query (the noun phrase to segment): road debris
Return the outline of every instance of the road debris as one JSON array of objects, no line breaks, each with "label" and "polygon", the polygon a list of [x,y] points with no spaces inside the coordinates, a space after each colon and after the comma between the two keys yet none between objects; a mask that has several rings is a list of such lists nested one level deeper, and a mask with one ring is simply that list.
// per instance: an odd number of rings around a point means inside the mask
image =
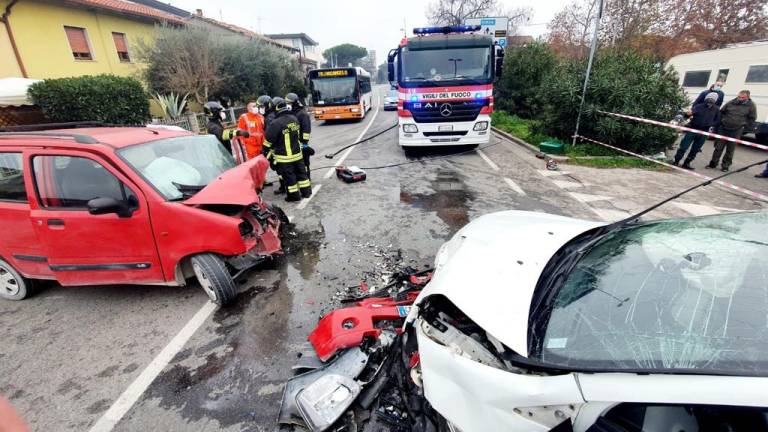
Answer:
[{"label": "road debris", "polygon": [[[358,431],[365,424],[382,424],[395,431],[434,430],[435,421],[431,409],[421,393],[418,355],[414,335],[403,334],[403,323],[421,289],[431,280],[432,270],[417,271],[409,266],[401,269],[390,271],[387,277],[374,270],[371,275],[388,283],[375,291],[363,281],[354,293],[347,289],[344,301],[355,305],[335,310],[321,318],[317,326],[308,337],[310,344],[301,351],[294,370],[302,373],[289,380],[285,387],[278,422],[303,426],[312,431]],[[389,262],[391,269],[402,265],[402,254],[398,251]]]}]

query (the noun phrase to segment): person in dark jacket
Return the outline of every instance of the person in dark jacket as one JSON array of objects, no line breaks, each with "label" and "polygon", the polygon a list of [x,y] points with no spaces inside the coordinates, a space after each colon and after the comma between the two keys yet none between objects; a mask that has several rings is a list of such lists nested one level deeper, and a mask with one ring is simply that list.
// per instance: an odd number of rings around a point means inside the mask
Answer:
[{"label": "person in dark jacket", "polygon": [[[724,105],[721,110],[721,120],[718,132],[721,135],[733,138],[740,139],[745,128],[752,128],[756,119],[756,106],[750,98],[750,92],[747,90],[742,90],[737,97]],[[721,169],[725,172],[729,170],[733,160],[736,143],[731,141],[717,140],[715,143],[715,148],[710,162],[706,168],[716,168],[725,149],[725,154],[722,159]]]},{"label": "person in dark jacket", "polygon": [[[690,128],[708,132],[710,129],[719,125],[721,116],[720,110],[716,103],[718,97],[716,93],[711,92],[704,98],[704,102],[698,104],[694,104],[689,114],[692,118],[688,126]],[[677,152],[672,163],[677,166],[683,158],[690,147],[690,151],[684,161],[682,167],[691,170],[695,169],[690,164],[701,150],[706,140],[706,136],[692,132],[687,132],[682,139]]]},{"label": "person in dark jacket", "polygon": [[273,161],[284,182],[287,193],[286,201],[299,201],[302,197],[307,198],[312,195],[311,183],[307,175],[302,152],[300,138],[300,127],[298,119],[292,114],[284,99],[274,97],[273,102],[276,113],[275,119],[270,122],[265,134],[266,139],[263,145],[263,151],[268,160]]},{"label": "person in dark jacket", "polygon": [[693,104],[694,105],[704,102],[704,98],[711,93],[717,93],[717,99],[715,103],[717,107],[721,107],[724,100],[725,95],[722,90],[723,82],[721,81],[717,81],[706,90],[702,91],[697,97]]},{"label": "person in dark jacket", "polygon": [[302,144],[302,152],[308,176],[311,180],[310,165],[310,157],[314,155],[315,151],[310,147],[309,143],[311,131],[311,119],[304,106],[301,102],[297,94],[293,93],[288,93],[285,98],[293,114],[299,122],[300,128],[300,140]]},{"label": "person in dark jacket", "polygon": [[220,103],[213,101],[209,101],[204,106],[204,113],[208,119],[206,128],[208,133],[214,135],[226,149],[228,153],[232,154],[232,146],[231,139],[237,136],[245,138],[250,138],[249,132],[245,130],[241,130],[234,128],[225,128],[221,122],[227,117],[223,107]]}]

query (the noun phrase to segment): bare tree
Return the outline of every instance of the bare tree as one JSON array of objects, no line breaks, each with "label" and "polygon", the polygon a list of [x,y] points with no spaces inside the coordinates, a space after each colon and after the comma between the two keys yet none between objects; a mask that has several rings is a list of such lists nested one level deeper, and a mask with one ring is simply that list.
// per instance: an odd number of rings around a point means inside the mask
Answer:
[{"label": "bare tree", "polygon": [[530,8],[524,8],[520,7],[512,8],[506,8],[497,0],[436,0],[427,7],[427,18],[431,25],[459,25],[464,23],[466,19],[490,16],[501,16],[509,18],[510,25],[509,34],[514,34],[516,28],[523,23],[528,20],[532,12]]},{"label": "bare tree", "polygon": [[593,0],[575,0],[556,14],[548,26],[549,33],[547,38],[549,43],[555,51],[562,55],[573,58],[582,57],[587,53],[589,43],[591,39],[591,33],[594,20],[597,14],[597,2]]},{"label": "bare tree", "polygon": [[226,79],[221,73],[219,66],[221,62],[221,41],[208,31],[199,26],[189,24],[182,30],[169,27],[159,27],[154,41],[138,41],[138,58],[146,65],[143,73],[145,80],[153,91],[184,93],[192,95],[198,103],[204,103],[208,101],[211,94],[217,91]]}]

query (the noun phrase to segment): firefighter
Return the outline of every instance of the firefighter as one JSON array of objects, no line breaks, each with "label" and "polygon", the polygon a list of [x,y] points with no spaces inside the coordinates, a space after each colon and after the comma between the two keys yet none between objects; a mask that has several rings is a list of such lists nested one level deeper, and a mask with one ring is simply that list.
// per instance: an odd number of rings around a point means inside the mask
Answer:
[{"label": "firefighter", "polygon": [[277,97],[272,100],[276,115],[267,128],[263,148],[263,152],[268,160],[273,160],[279,174],[282,178],[287,192],[286,201],[299,201],[302,197],[307,198],[312,195],[311,184],[307,174],[303,159],[300,138],[300,126],[298,120],[291,112],[285,100]]},{"label": "firefighter", "polygon": [[259,112],[264,118],[264,130],[266,131],[270,121],[274,119],[275,115],[271,97],[267,95],[263,95],[258,97],[256,102]]},{"label": "firefighter", "polygon": [[[275,115],[271,97],[267,95],[263,95],[258,97],[256,102],[258,111],[264,117],[264,131],[266,131],[271,121],[274,120]],[[278,174],[279,187],[273,191],[276,196],[286,192],[283,180],[279,173],[273,160],[270,159],[270,168]],[[262,146],[262,154],[264,152]]]},{"label": "firefighter", "polygon": [[246,107],[248,110],[239,117],[237,127],[241,130],[247,130],[250,136],[249,138],[240,138],[245,148],[247,159],[252,159],[261,153],[263,141],[264,125],[264,117],[259,113],[256,102],[249,102]]},{"label": "firefighter", "polygon": [[304,106],[301,102],[297,94],[293,93],[288,93],[285,98],[293,114],[298,120],[300,127],[300,139],[302,146],[303,159],[306,167],[308,178],[311,178],[310,165],[310,157],[314,155],[315,151],[309,146],[309,142],[311,130],[311,119]]},{"label": "firefighter", "polygon": [[221,143],[230,154],[232,154],[232,148],[231,141],[235,136],[247,138],[251,135],[245,130],[239,130],[235,128],[226,128],[222,125],[222,121],[227,117],[223,107],[220,103],[213,101],[209,101],[204,106],[204,112],[208,120],[206,128],[209,134],[214,135]]}]

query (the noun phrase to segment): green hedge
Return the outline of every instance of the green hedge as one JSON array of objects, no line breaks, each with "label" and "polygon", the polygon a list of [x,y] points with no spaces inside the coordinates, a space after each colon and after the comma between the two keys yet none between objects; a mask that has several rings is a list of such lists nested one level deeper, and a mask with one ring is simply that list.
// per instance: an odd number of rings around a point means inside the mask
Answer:
[{"label": "green hedge", "polygon": [[139,81],[133,78],[103,74],[99,75],[45,80],[34,84],[27,90],[33,102],[40,107],[47,118],[54,122],[97,121],[112,124],[143,124],[150,118],[149,109],[149,97]]},{"label": "green hedge", "polygon": [[[656,63],[653,59],[631,50],[600,49],[596,57],[587,91],[580,134],[629,150],[646,154],[657,153],[676,140],[676,132],[665,128],[640,124],[608,117],[597,112],[599,110],[622,113],[665,122],[671,120],[688,101],[680,86],[675,72]],[[497,87],[498,106],[511,114],[538,121],[530,131],[556,137],[569,143],[575,128],[586,67],[586,59],[575,60],[558,58],[545,43],[535,43],[525,46],[508,48],[505,63],[504,73]]]}]

